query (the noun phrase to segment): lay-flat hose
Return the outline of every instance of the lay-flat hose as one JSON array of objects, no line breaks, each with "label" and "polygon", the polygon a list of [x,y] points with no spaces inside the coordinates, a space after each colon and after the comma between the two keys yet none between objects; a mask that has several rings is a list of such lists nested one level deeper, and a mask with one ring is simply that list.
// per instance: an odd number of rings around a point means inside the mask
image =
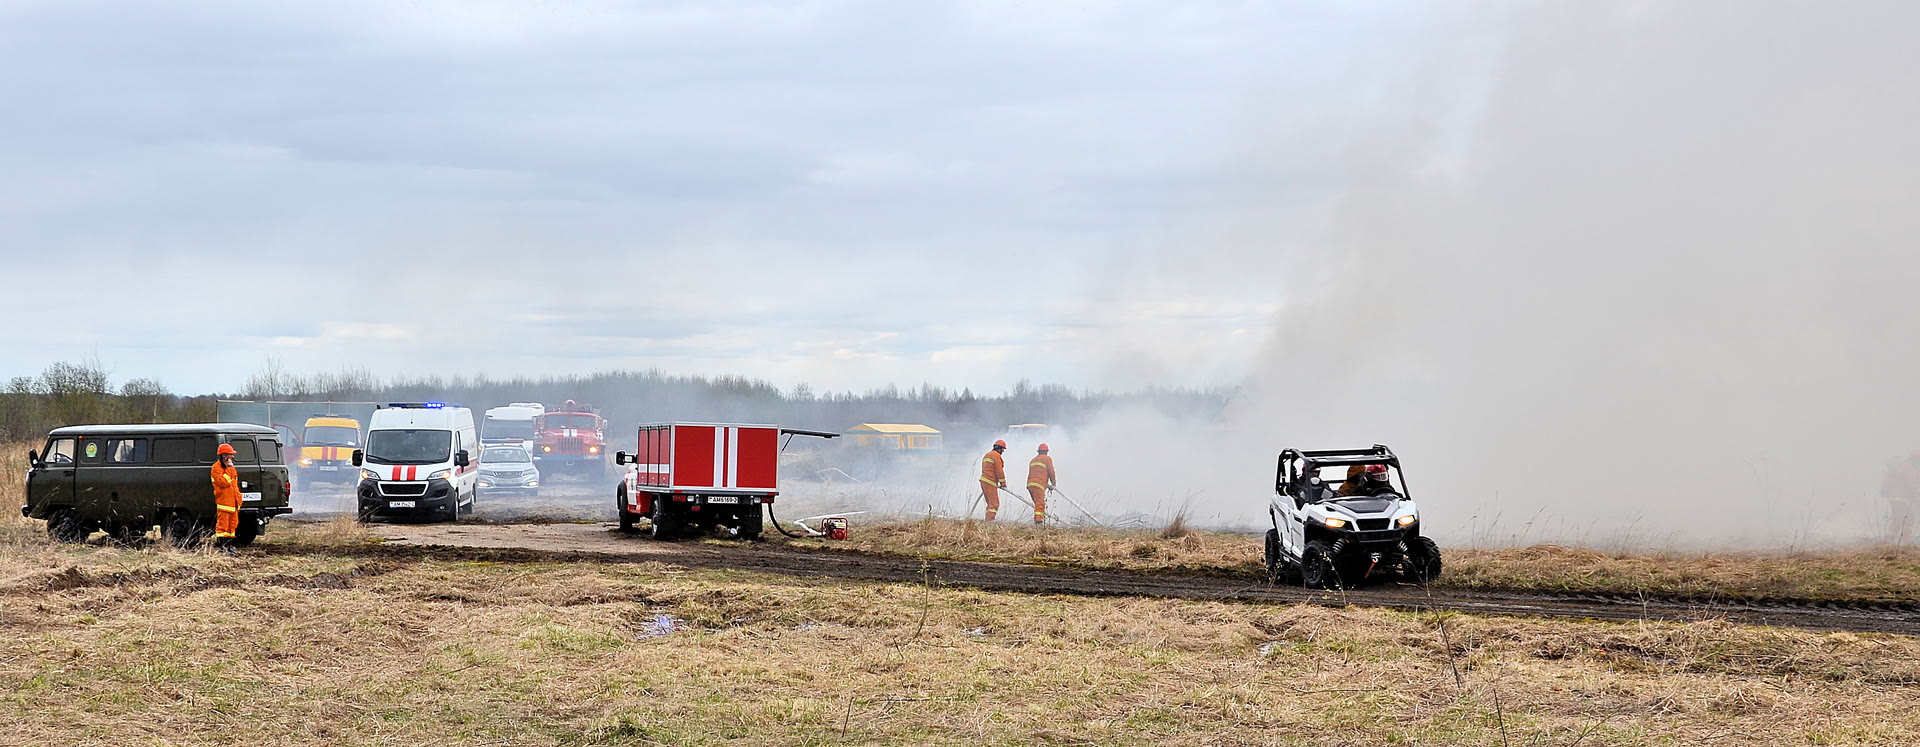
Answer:
[{"label": "lay-flat hose", "polygon": [[768,516],[777,530],[784,535],[790,538],[799,539],[805,539],[810,537],[807,535],[801,535],[790,532],[783,526],[773,514],[773,504],[769,502],[764,505]]}]

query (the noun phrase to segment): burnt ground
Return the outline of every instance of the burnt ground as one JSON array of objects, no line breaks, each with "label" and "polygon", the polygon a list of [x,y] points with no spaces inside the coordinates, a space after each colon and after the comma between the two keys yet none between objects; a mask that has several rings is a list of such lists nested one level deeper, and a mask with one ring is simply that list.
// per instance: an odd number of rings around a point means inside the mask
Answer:
[{"label": "burnt ground", "polygon": [[[937,560],[803,548],[768,542],[658,542],[640,534],[621,533],[612,523],[488,523],[484,506],[479,521],[454,524],[379,524],[370,528],[386,542],[361,548],[327,551],[400,559],[452,558],[509,562],[655,562],[696,569],[725,569],[808,578],[929,584],[997,591],[1095,596],[1138,596],[1283,604],[1358,605],[1414,611],[1448,611],[1479,614],[1520,615],[1620,621],[1687,621],[1710,620],[1826,631],[1875,632],[1920,636],[1920,605],[1818,602],[1803,600],[1727,600],[1693,597],[1464,591],[1391,583],[1341,591],[1316,591],[1223,577],[1073,569],[1019,564]],[[582,496],[581,510],[591,512],[608,499]],[[266,552],[313,552],[265,545]]]}]

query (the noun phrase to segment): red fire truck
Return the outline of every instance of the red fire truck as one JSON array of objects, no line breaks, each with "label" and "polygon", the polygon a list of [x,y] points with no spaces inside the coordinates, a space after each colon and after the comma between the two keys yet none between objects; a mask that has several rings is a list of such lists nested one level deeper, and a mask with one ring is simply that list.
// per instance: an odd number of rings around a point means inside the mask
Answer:
[{"label": "red fire truck", "polygon": [[693,532],[707,532],[725,526],[747,540],[757,537],[763,529],[763,507],[772,504],[778,494],[778,470],[782,436],[838,437],[836,433],[785,429],[772,425],[673,422],[639,425],[636,453],[616,453],[615,464],[628,465],[626,478],[615,491],[621,529],[630,531],[642,517],[650,519],[654,538],[669,539]]},{"label": "red fire truck", "polygon": [[568,399],[563,405],[534,417],[535,433],[532,454],[536,467],[543,476],[571,473],[598,478],[606,475],[606,457],[605,422],[595,410]]}]

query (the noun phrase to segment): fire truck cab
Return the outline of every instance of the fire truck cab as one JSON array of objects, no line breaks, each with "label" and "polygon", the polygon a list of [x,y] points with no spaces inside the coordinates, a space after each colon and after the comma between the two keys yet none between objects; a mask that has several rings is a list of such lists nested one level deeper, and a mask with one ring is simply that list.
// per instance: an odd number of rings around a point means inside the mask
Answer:
[{"label": "fire truck cab", "polygon": [[572,400],[534,418],[535,428],[533,458],[537,468],[544,475],[572,473],[597,478],[605,477],[607,471],[606,460],[605,421],[595,411]]}]

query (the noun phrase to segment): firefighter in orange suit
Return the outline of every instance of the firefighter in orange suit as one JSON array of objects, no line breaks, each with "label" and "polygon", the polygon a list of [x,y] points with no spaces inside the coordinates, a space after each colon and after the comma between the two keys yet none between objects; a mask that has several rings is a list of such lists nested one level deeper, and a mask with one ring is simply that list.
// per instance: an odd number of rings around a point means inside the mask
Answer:
[{"label": "firefighter in orange suit", "polygon": [[996,520],[999,507],[999,490],[1007,488],[1005,467],[1003,453],[1007,447],[1004,440],[996,440],[991,450],[983,456],[980,477],[981,491],[986,503],[985,520],[990,521]]},{"label": "firefighter in orange suit", "polygon": [[1035,524],[1044,524],[1047,491],[1057,485],[1057,475],[1053,461],[1049,454],[1049,446],[1043,443],[1038,446],[1036,456],[1030,461],[1027,488],[1032,500],[1034,511],[1033,520]]},{"label": "firefighter in orange suit", "polygon": [[217,516],[215,523],[215,546],[230,555],[233,551],[231,544],[236,535],[240,519],[240,510],[243,500],[234,463],[236,451],[230,444],[222,443],[217,450],[218,461],[211,469],[211,480]]}]

